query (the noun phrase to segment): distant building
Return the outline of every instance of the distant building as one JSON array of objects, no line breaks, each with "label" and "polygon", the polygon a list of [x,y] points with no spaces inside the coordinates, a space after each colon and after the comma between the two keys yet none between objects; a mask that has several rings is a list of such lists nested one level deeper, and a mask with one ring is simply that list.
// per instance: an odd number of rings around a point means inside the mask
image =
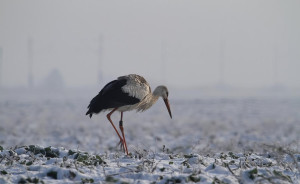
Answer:
[{"label": "distant building", "polygon": [[58,69],[53,69],[46,77],[43,82],[42,85],[43,88],[45,88],[53,90],[60,90],[64,88],[65,87],[65,83],[63,77],[61,73]]}]

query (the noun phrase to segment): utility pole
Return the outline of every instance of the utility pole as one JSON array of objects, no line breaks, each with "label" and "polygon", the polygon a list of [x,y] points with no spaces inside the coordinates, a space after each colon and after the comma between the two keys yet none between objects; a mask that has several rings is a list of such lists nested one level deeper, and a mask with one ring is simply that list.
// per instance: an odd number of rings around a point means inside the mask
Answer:
[{"label": "utility pole", "polygon": [[1,46],[0,49],[0,90],[2,87],[2,70],[3,56],[3,50]]},{"label": "utility pole", "polygon": [[98,81],[100,85],[103,83],[103,69],[102,71],[103,63],[103,37],[100,33],[98,40],[98,47],[97,51],[98,55],[98,78],[97,82]]},{"label": "utility pole", "polygon": [[219,83],[220,85],[224,85],[225,84],[224,77],[224,73],[225,57],[225,42],[221,37],[220,43],[219,58]]},{"label": "utility pole", "polygon": [[276,44],[274,47],[274,52],[273,67],[273,85],[276,86],[278,85],[278,49]]},{"label": "utility pole", "polygon": [[33,57],[34,59],[33,52],[33,41],[32,37],[29,37],[27,41],[27,45],[28,59],[28,84],[29,88],[33,88],[34,84],[33,67]]},{"label": "utility pole", "polygon": [[161,43],[161,78],[163,83],[166,83],[166,70],[167,54],[167,46],[165,40],[162,40]]}]

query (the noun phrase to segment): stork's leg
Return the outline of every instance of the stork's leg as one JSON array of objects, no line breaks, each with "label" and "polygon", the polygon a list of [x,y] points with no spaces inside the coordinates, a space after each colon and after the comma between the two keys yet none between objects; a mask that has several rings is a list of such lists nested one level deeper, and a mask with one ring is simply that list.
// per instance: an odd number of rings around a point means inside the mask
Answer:
[{"label": "stork's leg", "polygon": [[123,117],[123,112],[121,112],[121,120],[119,122],[119,127],[122,133],[123,139],[124,141],[126,154],[128,155],[128,151],[125,137],[123,126],[123,119],[122,121]]},{"label": "stork's leg", "polygon": [[107,118],[110,122],[115,130],[120,139],[121,147],[125,152],[124,141],[117,130],[112,121],[110,117],[111,116],[113,112],[117,110],[117,108],[116,108],[111,111],[111,112],[107,114]]}]

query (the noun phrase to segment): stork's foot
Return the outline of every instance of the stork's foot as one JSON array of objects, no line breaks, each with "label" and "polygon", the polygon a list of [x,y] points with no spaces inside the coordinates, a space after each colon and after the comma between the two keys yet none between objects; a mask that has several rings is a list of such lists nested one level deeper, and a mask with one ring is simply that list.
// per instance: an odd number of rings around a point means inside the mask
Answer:
[{"label": "stork's foot", "polygon": [[122,139],[121,138],[117,146],[120,146],[120,149],[125,153],[126,153],[124,140]]}]

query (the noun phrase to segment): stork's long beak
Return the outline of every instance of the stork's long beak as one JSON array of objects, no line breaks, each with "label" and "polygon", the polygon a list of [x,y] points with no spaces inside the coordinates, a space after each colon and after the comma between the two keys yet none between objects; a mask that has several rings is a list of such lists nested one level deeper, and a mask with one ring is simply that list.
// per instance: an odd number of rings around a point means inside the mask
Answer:
[{"label": "stork's long beak", "polygon": [[166,99],[163,99],[168,110],[170,116],[172,119],[172,113],[171,112],[169,103],[168,98],[164,98]]}]

